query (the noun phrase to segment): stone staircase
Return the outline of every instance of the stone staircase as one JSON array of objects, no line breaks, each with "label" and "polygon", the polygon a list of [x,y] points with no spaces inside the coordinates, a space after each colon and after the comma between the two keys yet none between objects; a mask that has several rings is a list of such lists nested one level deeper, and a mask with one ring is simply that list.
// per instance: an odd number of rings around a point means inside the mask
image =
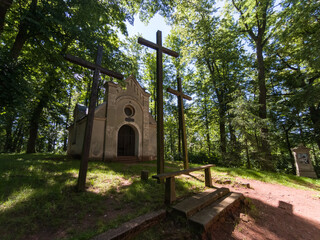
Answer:
[{"label": "stone staircase", "polygon": [[216,189],[210,189],[188,198],[180,202],[172,207],[173,213],[181,215],[187,218],[190,224],[195,227],[201,229],[205,232],[216,222],[217,222],[219,218],[224,216],[229,210],[240,206],[240,202],[244,200],[243,194],[239,193],[230,192],[229,188],[220,188]]},{"label": "stone staircase", "polygon": [[115,158],[114,161],[124,163],[133,163],[138,162],[139,158],[138,160],[138,157],[134,156],[119,156]]}]

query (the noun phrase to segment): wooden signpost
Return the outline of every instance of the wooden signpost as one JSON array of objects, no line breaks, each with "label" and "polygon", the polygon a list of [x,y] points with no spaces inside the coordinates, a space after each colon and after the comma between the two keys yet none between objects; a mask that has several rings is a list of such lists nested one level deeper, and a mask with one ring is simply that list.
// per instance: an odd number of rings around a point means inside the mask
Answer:
[{"label": "wooden signpost", "polygon": [[185,125],[184,110],[183,99],[192,100],[192,98],[186,95],[182,92],[181,78],[179,77],[177,77],[177,82],[178,90],[170,89],[172,88],[167,88],[167,91],[177,96],[178,98],[179,119],[180,130],[181,129],[182,131],[182,145],[183,157],[184,169],[188,169],[189,168],[188,157],[187,145],[186,130]]},{"label": "wooden signpost", "polygon": [[157,108],[157,173],[159,174],[164,172],[164,138],[163,115],[163,72],[162,53],[164,53],[174,57],[178,57],[179,55],[178,53],[166,48],[162,46],[162,36],[161,31],[157,31],[157,37],[156,44],[144,39],[140,37],[138,39],[138,43],[144,45],[153,49],[157,51]]},{"label": "wooden signpost", "polygon": [[65,59],[71,62],[90,69],[94,70],[93,80],[92,85],[90,98],[89,109],[86,126],[85,135],[83,146],[81,162],[80,166],[79,173],[77,188],[78,191],[85,191],[86,176],[87,174],[89,155],[93,126],[95,108],[97,100],[98,84],[99,76],[100,72],[109,76],[122,80],[124,76],[121,74],[106,69],[101,66],[103,49],[102,46],[98,46],[97,58],[95,63],[92,63],[71,55],[65,55]]}]

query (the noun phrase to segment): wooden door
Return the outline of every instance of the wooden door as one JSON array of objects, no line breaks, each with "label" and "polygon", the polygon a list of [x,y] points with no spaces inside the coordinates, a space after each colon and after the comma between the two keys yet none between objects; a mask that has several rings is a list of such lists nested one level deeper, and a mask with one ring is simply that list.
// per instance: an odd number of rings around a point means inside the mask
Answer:
[{"label": "wooden door", "polygon": [[121,127],[118,133],[118,156],[135,156],[135,133],[132,127],[128,126],[129,125],[125,125]]}]

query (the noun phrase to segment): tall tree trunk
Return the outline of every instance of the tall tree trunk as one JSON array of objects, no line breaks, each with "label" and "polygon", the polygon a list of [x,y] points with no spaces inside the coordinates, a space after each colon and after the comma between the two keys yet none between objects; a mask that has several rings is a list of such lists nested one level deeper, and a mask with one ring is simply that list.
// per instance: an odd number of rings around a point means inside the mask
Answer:
[{"label": "tall tree trunk", "polygon": [[[267,117],[266,99],[267,93],[266,85],[265,80],[265,66],[263,56],[263,52],[262,35],[261,37],[259,36],[256,42],[257,66],[258,64],[258,74],[259,96],[259,115],[260,119],[265,120]],[[264,170],[268,170],[273,171],[274,167],[272,163],[272,159],[269,142],[268,141],[268,129],[264,126],[260,128],[261,140],[260,154],[261,156],[260,161],[261,159],[261,165]]]},{"label": "tall tree trunk", "polygon": [[239,144],[237,140],[237,138],[235,134],[235,131],[232,125],[231,120],[231,116],[229,116],[229,122],[228,120],[230,138],[230,142],[231,150],[230,148],[231,156],[231,161],[237,166],[241,165],[240,160],[240,149]]},{"label": "tall tree trunk", "polygon": [[6,128],[5,126],[6,132],[6,137],[4,149],[4,152],[12,152],[13,141],[12,136],[12,130],[14,118],[14,114],[12,112],[8,112],[6,118]]},{"label": "tall tree trunk", "polygon": [[218,109],[219,115],[219,123],[220,141],[220,149],[223,162],[224,160],[225,162],[226,152],[226,128],[225,130],[226,122],[226,107],[224,101],[224,99],[223,90],[220,90],[216,88],[215,90],[216,92],[219,104],[219,111]]},{"label": "tall tree trunk", "polygon": [[20,153],[23,147],[24,132],[24,129],[19,137],[17,144],[16,152],[19,153]]},{"label": "tall tree trunk", "polygon": [[6,14],[8,10],[11,7],[13,0],[1,0],[0,3],[0,38],[1,36],[1,35],[4,29],[4,26]]},{"label": "tall tree trunk", "polygon": [[21,137],[22,137],[23,127],[21,123],[19,123],[16,130],[14,134],[14,137],[12,147],[12,152],[17,152],[18,143]]},{"label": "tall tree trunk", "polygon": [[182,146],[181,148],[182,144],[182,131],[181,127],[179,123],[179,117],[175,118],[178,120],[178,152],[179,160],[182,160]]},{"label": "tall tree trunk", "polygon": [[210,134],[209,123],[208,114],[209,116],[208,111],[207,104],[207,100],[205,97],[204,108],[205,116],[205,120],[206,136],[207,145],[208,149],[209,157],[211,156],[211,145]]},{"label": "tall tree trunk", "polygon": [[251,169],[251,165],[250,160],[249,151],[247,139],[246,137],[245,141],[246,155],[247,164],[246,165],[248,169]]},{"label": "tall tree trunk", "polygon": [[36,151],[36,142],[38,131],[39,125],[39,121],[41,118],[43,111],[43,110],[47,105],[51,97],[52,92],[55,86],[57,80],[55,77],[55,73],[51,72],[47,80],[44,84],[44,88],[39,98],[39,101],[37,105],[32,112],[29,124],[29,137],[27,145],[27,153],[35,153]]},{"label": "tall tree trunk", "polygon": [[313,124],[315,136],[315,140],[318,146],[318,147],[320,151],[320,106],[319,104],[317,108],[314,106],[310,107],[310,112],[311,120]]},{"label": "tall tree trunk", "polygon": [[289,152],[290,159],[292,166],[292,174],[296,175],[296,170],[294,157],[291,150],[291,146],[289,138],[289,131],[292,129],[293,125],[290,126],[286,129],[284,125],[282,126],[283,128],[285,133],[285,137],[287,146],[288,154]]},{"label": "tall tree trunk", "polygon": [[223,161],[224,159],[225,161],[226,151],[226,138],[225,121],[225,112],[220,106],[219,113],[219,122],[220,140],[220,148]]},{"label": "tall tree trunk", "polygon": [[69,123],[70,115],[71,99],[72,98],[71,93],[71,89],[69,89],[68,104],[66,118],[64,133],[63,150],[63,151],[67,151],[67,149],[68,143],[67,145],[68,137],[67,128]]},{"label": "tall tree trunk", "polygon": [[[30,36],[29,32],[31,28],[30,23],[28,23],[26,19],[22,19],[20,23],[18,33],[16,36],[15,40],[10,52],[12,59],[17,59],[25,43],[31,35]],[[30,3],[30,8],[29,13],[30,11],[29,18],[31,15],[31,17],[35,15],[37,5],[37,1],[39,0],[32,0],[31,5]]]},{"label": "tall tree trunk", "polygon": [[35,153],[36,151],[35,146],[36,148],[36,141],[38,132],[39,122],[40,119],[45,105],[43,98],[41,98],[41,99],[37,106],[34,110],[31,117],[30,122],[29,133],[29,137],[27,145],[27,152],[25,153]]}]

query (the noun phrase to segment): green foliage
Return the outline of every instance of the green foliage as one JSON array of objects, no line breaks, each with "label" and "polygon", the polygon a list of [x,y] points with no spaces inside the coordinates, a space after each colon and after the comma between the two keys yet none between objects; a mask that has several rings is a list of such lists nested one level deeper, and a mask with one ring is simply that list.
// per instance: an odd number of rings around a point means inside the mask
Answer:
[{"label": "green foliage", "polygon": [[[240,166],[264,168],[264,145],[272,154],[271,161],[276,171],[295,172],[293,157],[290,149],[300,143],[310,147],[315,168],[320,169],[319,151],[320,147],[320,107],[318,94],[320,90],[319,57],[320,37],[318,16],[320,6],[317,1],[284,0],[279,2],[269,1],[226,1],[223,8],[214,1],[195,0],[191,1],[147,1],[143,0],[127,1],[80,1],[76,0],[42,1],[31,0],[21,2],[13,1],[5,15],[4,27],[0,33],[0,152],[23,152],[27,150],[29,136],[36,136],[31,149],[40,152],[65,152],[67,145],[67,128],[72,122],[72,112],[76,103],[88,105],[92,75],[91,71],[65,61],[62,54],[69,53],[94,62],[97,45],[104,46],[103,65],[121,72],[127,76],[134,75],[150,94],[150,112],[156,118],[156,52],[137,44],[137,36],[120,41],[118,37],[119,33],[127,35],[125,21],[132,23],[135,12],[147,22],[157,11],[172,25],[172,30],[163,45],[180,53],[180,58],[164,57],[164,87],[176,88],[177,73],[182,77],[182,90],[194,100],[184,102],[189,156],[191,162],[213,162],[226,166]],[[180,161],[181,151],[181,140],[179,136],[176,97],[164,92],[165,128],[165,158]],[[99,87],[98,104],[103,102],[104,92],[103,83],[112,79],[102,76]],[[260,91],[265,83],[265,97]],[[262,55],[258,58],[258,47]],[[264,78],[260,73],[264,69]],[[266,105],[261,101],[265,98]]]}]

